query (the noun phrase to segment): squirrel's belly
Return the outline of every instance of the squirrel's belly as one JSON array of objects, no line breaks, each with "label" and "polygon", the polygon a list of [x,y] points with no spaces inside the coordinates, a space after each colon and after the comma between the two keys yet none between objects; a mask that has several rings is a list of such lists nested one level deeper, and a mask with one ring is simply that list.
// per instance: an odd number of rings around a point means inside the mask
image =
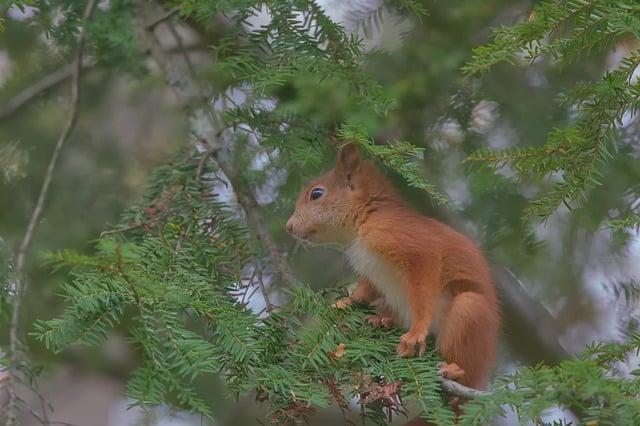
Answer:
[{"label": "squirrel's belly", "polygon": [[401,325],[407,328],[411,326],[411,319],[409,307],[403,287],[401,273],[393,268],[388,262],[369,250],[357,239],[346,250],[347,256],[352,266],[357,273],[367,278],[384,297],[384,302],[393,313],[394,320]]}]

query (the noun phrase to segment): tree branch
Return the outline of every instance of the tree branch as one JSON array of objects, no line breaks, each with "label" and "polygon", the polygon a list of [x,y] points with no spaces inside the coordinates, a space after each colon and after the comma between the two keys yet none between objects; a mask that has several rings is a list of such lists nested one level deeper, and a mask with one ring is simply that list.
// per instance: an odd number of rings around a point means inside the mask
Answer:
[{"label": "tree branch", "polygon": [[[0,107],[0,121],[6,119],[27,104],[47,91],[55,87],[63,82],[73,74],[75,67],[75,62],[67,64],[42,78],[16,95],[5,104]],[[85,59],[82,63],[82,69],[86,70],[94,67],[96,63],[93,59]]]},{"label": "tree branch", "polygon": [[[513,348],[524,348],[528,349],[519,352],[521,356],[531,363],[537,363],[541,362],[555,364],[571,356],[561,345],[555,319],[551,313],[536,298],[532,296],[523,282],[508,268],[495,266],[494,271],[497,286],[505,316],[511,320],[504,324],[508,337],[514,341]],[[521,331],[526,330],[526,335]]]},{"label": "tree branch", "polygon": [[16,380],[18,372],[18,366],[19,324],[21,303],[27,287],[27,282],[24,276],[24,269],[27,252],[34,235],[38,222],[42,213],[54,172],[60,153],[76,124],[78,113],[78,103],[80,95],[80,82],[83,65],[83,56],[86,34],[86,23],[90,18],[96,6],[97,0],[88,0],[83,15],[83,24],[79,33],[76,57],[72,69],[71,108],[68,119],[63,130],[56,143],[43,181],[35,207],[32,213],[25,233],[18,250],[16,260],[13,309],[10,326],[10,371],[8,383],[9,397],[8,424],[15,424],[17,412]]},{"label": "tree branch", "polygon": [[483,391],[468,387],[450,379],[442,378],[442,387],[444,392],[452,396],[458,397],[464,399],[472,399],[483,396],[491,395],[492,393],[488,391]]}]

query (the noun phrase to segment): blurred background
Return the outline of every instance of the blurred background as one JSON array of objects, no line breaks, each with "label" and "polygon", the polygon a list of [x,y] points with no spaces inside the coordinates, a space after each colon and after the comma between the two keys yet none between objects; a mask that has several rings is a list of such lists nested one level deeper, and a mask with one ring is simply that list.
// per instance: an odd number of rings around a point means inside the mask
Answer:
[{"label": "blurred background", "polygon": [[[617,156],[606,170],[602,185],[585,204],[572,211],[562,207],[547,222],[522,225],[522,210],[540,188],[532,183],[518,181],[507,167],[494,172],[461,162],[474,149],[542,145],[551,130],[570,121],[572,112],[556,103],[559,94],[580,82],[598,79],[638,45],[637,40],[625,40],[604,51],[562,68],[547,58],[514,66],[500,65],[481,79],[465,77],[460,69],[470,59],[472,48],[487,42],[491,28],[528,19],[531,1],[425,1],[428,14],[419,22],[387,11],[371,30],[352,26],[353,12],[339,0],[318,1],[330,16],[362,36],[369,55],[365,67],[398,103],[385,119],[358,107],[338,83],[318,85],[312,77],[288,82],[275,93],[281,109],[295,111],[321,123],[358,121],[378,140],[401,139],[425,148],[424,169],[427,177],[453,200],[454,209],[437,209],[421,191],[403,189],[413,207],[449,223],[474,238],[484,249],[501,284],[506,323],[497,375],[540,361],[550,362],[581,350],[593,341],[622,339],[635,325],[636,306],[618,298],[621,283],[640,279],[640,240],[637,234],[602,230],[602,223],[633,200],[623,197],[627,189],[640,183],[640,167],[635,115],[621,124],[620,150],[630,155]],[[149,172],[170,159],[173,152],[185,143],[188,123],[179,103],[152,69],[148,74],[134,58],[114,58],[120,66],[96,67],[89,63],[84,73],[78,123],[63,152],[27,265],[30,288],[25,300],[25,324],[57,316],[63,307],[59,286],[68,278],[65,270],[55,273],[41,261],[40,252],[70,248],[90,253],[93,240],[142,195]],[[23,234],[68,107],[69,82],[67,78],[14,111],[4,108],[22,91],[65,66],[70,52],[61,51],[36,24],[37,8],[0,7],[6,29],[0,33],[0,145],[3,155],[0,172],[0,257],[15,250]],[[137,361],[135,352],[119,329],[127,326],[120,323],[100,349],[76,347],[54,355],[36,341],[28,341],[34,363],[43,366],[38,388],[55,409],[52,419],[80,425],[201,424],[204,419],[164,408],[149,412],[128,409],[123,384]],[[328,156],[326,163],[306,168],[264,187],[261,202],[269,219],[269,226],[287,252],[298,277],[318,289],[348,280],[352,274],[340,254],[326,248],[300,248],[286,236],[283,227],[301,183],[333,166]],[[216,384],[209,383],[211,402],[221,414],[218,424],[253,424],[255,413],[252,401],[233,402],[216,397]],[[195,64],[206,66],[213,58],[209,45],[216,31],[201,33],[185,26],[177,26]],[[23,414],[22,425],[37,424],[28,412]],[[172,39],[167,36],[163,46],[170,51]],[[37,402],[36,396],[25,391],[24,397]],[[108,1],[101,1],[99,7],[115,7]],[[564,414],[549,412],[549,420]],[[0,329],[0,343],[8,336]],[[317,422],[332,420],[331,413]],[[131,40],[112,40],[126,45]]]}]

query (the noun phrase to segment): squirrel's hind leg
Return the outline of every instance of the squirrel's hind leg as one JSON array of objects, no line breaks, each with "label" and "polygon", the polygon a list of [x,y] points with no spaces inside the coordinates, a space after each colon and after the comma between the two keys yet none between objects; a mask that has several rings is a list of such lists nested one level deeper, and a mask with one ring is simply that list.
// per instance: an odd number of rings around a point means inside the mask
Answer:
[{"label": "squirrel's hind leg", "polygon": [[440,373],[444,378],[457,381],[461,380],[464,377],[465,373],[463,369],[455,363],[442,362],[440,365]]},{"label": "squirrel's hind leg", "polygon": [[[496,353],[496,348],[499,319],[495,306],[481,293],[469,291],[465,291],[455,295],[443,319],[441,328],[436,341],[436,345],[445,362],[449,365],[453,364],[464,372],[463,376],[457,379],[461,384],[478,389],[484,389],[489,381],[490,372]],[[448,373],[460,373],[450,366]]]}]

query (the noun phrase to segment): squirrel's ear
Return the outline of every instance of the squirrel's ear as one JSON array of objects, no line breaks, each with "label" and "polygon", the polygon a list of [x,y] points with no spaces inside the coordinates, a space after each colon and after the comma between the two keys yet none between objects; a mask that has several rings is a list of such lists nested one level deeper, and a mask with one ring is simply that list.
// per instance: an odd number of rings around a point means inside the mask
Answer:
[{"label": "squirrel's ear", "polygon": [[338,150],[337,157],[336,170],[340,176],[345,178],[347,181],[351,181],[352,177],[357,173],[360,166],[360,157],[358,148],[355,143],[349,143]]}]

